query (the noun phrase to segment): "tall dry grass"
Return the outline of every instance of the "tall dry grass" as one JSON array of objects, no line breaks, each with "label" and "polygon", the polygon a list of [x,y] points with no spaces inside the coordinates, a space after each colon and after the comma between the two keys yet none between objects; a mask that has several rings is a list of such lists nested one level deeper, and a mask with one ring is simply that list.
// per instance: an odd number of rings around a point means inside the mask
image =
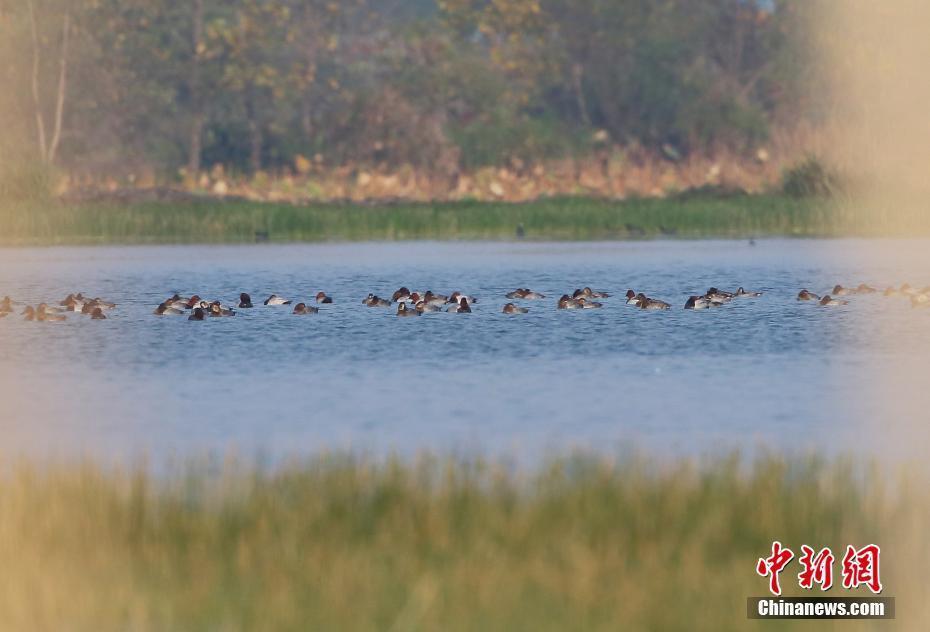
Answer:
[{"label": "tall dry grass", "polygon": [[[413,462],[329,455],[266,472],[237,462],[195,464],[156,477],[145,468],[122,470],[94,465],[8,465],[0,481],[0,629],[21,630],[566,630],[741,630],[751,627],[745,618],[745,597],[765,595],[766,581],[754,574],[755,562],[777,538],[797,551],[802,543],[843,549],[846,544],[883,544],[882,575],[886,596],[898,596],[899,624],[914,623],[914,562],[929,550],[925,536],[930,498],[918,475],[890,474],[849,461],[763,457],[749,464],[733,458],[695,463],[576,456],[555,460],[526,472],[481,461],[464,462],[425,456]],[[782,575],[787,594],[799,593],[791,569]],[[841,622],[816,628],[854,630],[864,627]],[[803,623],[781,626],[767,621],[766,629],[808,629]]]}]

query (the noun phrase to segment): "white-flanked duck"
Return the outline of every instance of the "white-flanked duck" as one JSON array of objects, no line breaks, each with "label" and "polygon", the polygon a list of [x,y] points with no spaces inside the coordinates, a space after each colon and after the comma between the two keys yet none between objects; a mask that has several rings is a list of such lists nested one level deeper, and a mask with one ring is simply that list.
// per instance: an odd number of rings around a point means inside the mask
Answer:
[{"label": "white-flanked duck", "polygon": [[520,307],[512,303],[508,303],[503,306],[502,313],[507,314],[524,314],[528,312],[528,308]]},{"label": "white-flanked duck", "polygon": [[457,304],[453,304],[445,311],[452,313],[471,313],[472,311],[466,296],[460,296]]},{"label": "white-flanked duck", "polygon": [[577,301],[581,306],[582,309],[598,309],[603,307],[603,304],[599,302],[591,300],[583,296],[579,298],[578,297]]},{"label": "white-flanked duck", "polygon": [[630,288],[625,295],[627,305],[633,305],[639,307],[643,299],[645,299],[645,295],[641,293],[637,294]]},{"label": "white-flanked duck", "polygon": [[410,298],[411,291],[407,287],[403,286],[392,294],[391,302],[407,302]]},{"label": "white-flanked duck", "polygon": [[758,291],[746,291],[741,285],[734,294],[735,297],[756,298],[762,296],[763,293]]},{"label": "white-flanked duck", "polygon": [[473,297],[465,295],[458,291],[454,291],[448,298],[447,303],[454,304],[459,304],[463,301],[468,305],[470,305],[477,302],[477,299]]},{"label": "white-flanked duck", "polygon": [[830,307],[835,307],[839,306],[848,305],[849,302],[846,300],[842,300],[833,298],[829,295],[824,295],[820,300],[818,304],[821,306]]},{"label": "white-flanked duck", "polygon": [[279,306],[290,305],[292,301],[283,298],[276,295],[277,294],[272,294],[269,298],[264,301],[264,305],[269,306]]},{"label": "white-flanked duck", "polygon": [[715,306],[719,306],[719,303],[714,303],[706,298],[706,296],[698,296],[692,295],[687,300],[684,306],[684,309],[698,310],[705,309]]},{"label": "white-flanked duck", "polygon": [[545,299],[546,295],[533,291],[528,288],[518,288],[517,290],[507,293],[505,298],[512,299],[537,300]]},{"label": "white-flanked duck", "polygon": [[46,304],[41,303],[36,310],[35,315],[36,320],[44,322],[61,322],[66,320],[66,316],[49,312]]},{"label": "white-flanked duck", "polygon": [[415,310],[421,313],[433,313],[441,311],[441,307],[434,304],[428,303],[423,300],[419,300],[415,305]]},{"label": "white-flanked duck", "polygon": [[153,313],[158,316],[183,315],[185,311],[176,307],[172,306],[165,302],[156,307]]},{"label": "white-flanked duck", "polygon": [[573,298],[566,294],[563,294],[560,298],[557,304],[557,309],[582,309],[583,307],[581,303],[577,300]]}]

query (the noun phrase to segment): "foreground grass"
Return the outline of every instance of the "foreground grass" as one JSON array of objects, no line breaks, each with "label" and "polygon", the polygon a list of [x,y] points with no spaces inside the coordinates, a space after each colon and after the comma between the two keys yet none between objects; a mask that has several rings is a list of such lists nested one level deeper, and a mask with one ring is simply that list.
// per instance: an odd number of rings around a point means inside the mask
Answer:
[{"label": "foreground grass", "polygon": [[[895,480],[893,494],[874,472],[839,462],[767,459],[741,466],[735,459],[704,465],[686,463],[658,466],[634,459],[614,463],[586,456],[557,460],[528,475],[492,465],[423,458],[416,462],[374,462],[346,457],[322,457],[268,473],[230,463],[220,467],[191,466],[184,473],[155,479],[143,470],[124,472],[89,465],[57,467],[13,466],[0,480],[0,630],[142,630],[713,630],[806,628],[803,623],[748,622],[745,618],[745,597],[765,594],[765,580],[754,575],[754,563],[777,538],[797,551],[802,543],[842,550],[845,544],[882,543],[884,595],[898,597],[899,627],[916,630],[926,618],[926,579],[917,570],[929,557],[925,536],[930,498],[925,487]],[[793,565],[782,575],[787,594],[798,594]],[[864,629],[841,621],[836,629]]]},{"label": "foreground grass", "polygon": [[862,234],[872,229],[851,213],[844,213],[821,202],[771,195],[725,197],[694,195],[687,197],[614,201],[579,198],[549,199],[524,204],[477,202],[381,205],[321,204],[301,206],[279,203],[208,200],[176,204],[158,203],[64,205],[58,202],[24,205],[0,205],[0,245],[102,244],[111,243],[193,243],[254,242],[258,233],[276,241],[448,239],[513,239],[520,225],[529,240],[599,240],[666,236],[687,238],[706,237],[820,236]]}]

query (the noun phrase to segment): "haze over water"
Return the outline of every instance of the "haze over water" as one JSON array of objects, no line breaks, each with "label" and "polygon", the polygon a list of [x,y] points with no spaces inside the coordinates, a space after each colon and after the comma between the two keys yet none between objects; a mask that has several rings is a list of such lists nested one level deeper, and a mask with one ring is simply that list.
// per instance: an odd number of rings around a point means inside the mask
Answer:
[{"label": "haze over water", "polygon": [[[910,258],[911,271],[927,270],[926,241],[764,240],[753,246],[741,241],[541,244],[471,243],[20,249],[0,251],[0,293],[28,303],[55,302],[77,290],[120,304],[105,323],[72,315],[62,324],[23,322],[18,315],[0,320],[3,453],[36,456],[89,454],[118,460],[146,454],[155,459],[232,450],[277,458],[334,449],[412,453],[423,449],[529,457],[580,446],[612,453],[631,446],[666,455],[715,453],[724,450],[869,451],[877,441],[859,442],[862,423],[880,418],[887,401],[870,395],[873,372],[926,356],[930,310],[913,309],[904,297],[852,296],[848,307],[828,309],[794,299],[802,286],[823,294],[835,285],[925,285],[929,280],[865,262],[887,247]],[[392,310],[367,308],[360,301],[369,291],[388,297],[400,285],[446,293],[456,289],[479,298],[473,314],[428,314],[416,319],[398,319]],[[185,317],[154,317],[152,309],[175,291],[233,303],[241,290],[250,293],[257,306],[232,318],[189,323]],[[719,309],[694,312],[681,309],[687,297],[713,286],[734,291],[739,285],[765,293],[760,299],[739,299]],[[289,307],[260,306],[270,292],[306,302],[320,289],[336,299],[316,316],[292,317]],[[612,293],[601,310],[557,311],[557,296],[586,285]],[[531,311],[522,317],[500,314],[506,291],[525,286],[547,294],[547,300],[523,302]],[[624,304],[628,287],[671,302],[669,312],[645,312]],[[877,334],[882,326],[898,332],[895,345]]]}]

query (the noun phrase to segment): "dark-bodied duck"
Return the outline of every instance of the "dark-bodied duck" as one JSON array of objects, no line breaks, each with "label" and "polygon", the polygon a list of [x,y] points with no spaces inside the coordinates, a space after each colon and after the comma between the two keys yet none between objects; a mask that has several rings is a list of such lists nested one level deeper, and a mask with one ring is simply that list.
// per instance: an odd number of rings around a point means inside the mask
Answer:
[{"label": "dark-bodied duck", "polygon": [[640,305],[640,309],[649,310],[667,310],[671,307],[669,303],[656,299],[645,297],[645,299]]},{"label": "dark-bodied duck", "polygon": [[813,293],[806,289],[802,289],[799,293],[797,297],[797,301],[818,301],[822,298],[818,295]]},{"label": "dark-bodied duck", "polygon": [[326,304],[333,304],[333,299],[324,292],[321,291],[316,294],[315,299],[317,303]]},{"label": "dark-bodied duck", "polygon": [[578,300],[574,299],[567,294],[563,294],[560,298],[557,305],[557,309],[582,309],[582,304]]},{"label": "dark-bodied duck", "polygon": [[279,306],[290,305],[291,301],[278,296],[276,294],[272,294],[269,298],[264,301],[264,305],[269,306]]},{"label": "dark-bodied duck", "polygon": [[829,295],[824,295],[820,300],[818,304],[821,306],[832,307],[848,305],[848,301],[833,298]]},{"label": "dark-bodied duck", "polygon": [[409,309],[406,302],[399,302],[398,305],[396,315],[400,317],[420,316],[421,313],[415,309]]},{"label": "dark-bodied duck", "polygon": [[513,303],[508,303],[503,306],[502,313],[507,314],[524,314],[528,312],[528,308],[519,307]]},{"label": "dark-bodied duck", "polygon": [[106,316],[101,308],[96,307],[91,314],[91,320],[106,320],[108,316]]},{"label": "dark-bodied duck", "polygon": [[371,293],[369,293],[367,297],[361,302],[368,307],[391,307],[391,302],[385,299],[383,299]]},{"label": "dark-bodied duck", "polygon": [[319,308],[309,306],[304,303],[298,303],[294,308],[292,313],[296,315],[308,315],[315,314],[319,312]]},{"label": "dark-bodied duck", "polygon": [[626,303],[633,306],[639,307],[643,299],[645,299],[645,295],[641,293],[637,294],[631,288],[625,293],[626,299]]},{"label": "dark-bodied duck", "polygon": [[599,302],[591,300],[589,298],[583,296],[577,299],[577,301],[581,306],[582,309],[598,309],[603,307],[603,304]]},{"label": "dark-bodied duck", "polygon": [[459,298],[458,303],[450,306],[446,311],[453,313],[471,313],[472,311],[466,297],[463,296]]},{"label": "dark-bodied duck", "polygon": [[188,318],[189,321],[204,321],[206,317],[206,312],[203,308],[197,307],[193,311],[193,312]]},{"label": "dark-bodied duck", "polygon": [[249,294],[245,293],[241,293],[239,298],[239,302],[238,306],[240,309],[244,309],[253,308],[252,300]]},{"label": "dark-bodied duck", "polygon": [[212,317],[230,317],[235,316],[235,311],[229,308],[225,307],[218,301],[215,301],[209,304],[209,315]]}]

